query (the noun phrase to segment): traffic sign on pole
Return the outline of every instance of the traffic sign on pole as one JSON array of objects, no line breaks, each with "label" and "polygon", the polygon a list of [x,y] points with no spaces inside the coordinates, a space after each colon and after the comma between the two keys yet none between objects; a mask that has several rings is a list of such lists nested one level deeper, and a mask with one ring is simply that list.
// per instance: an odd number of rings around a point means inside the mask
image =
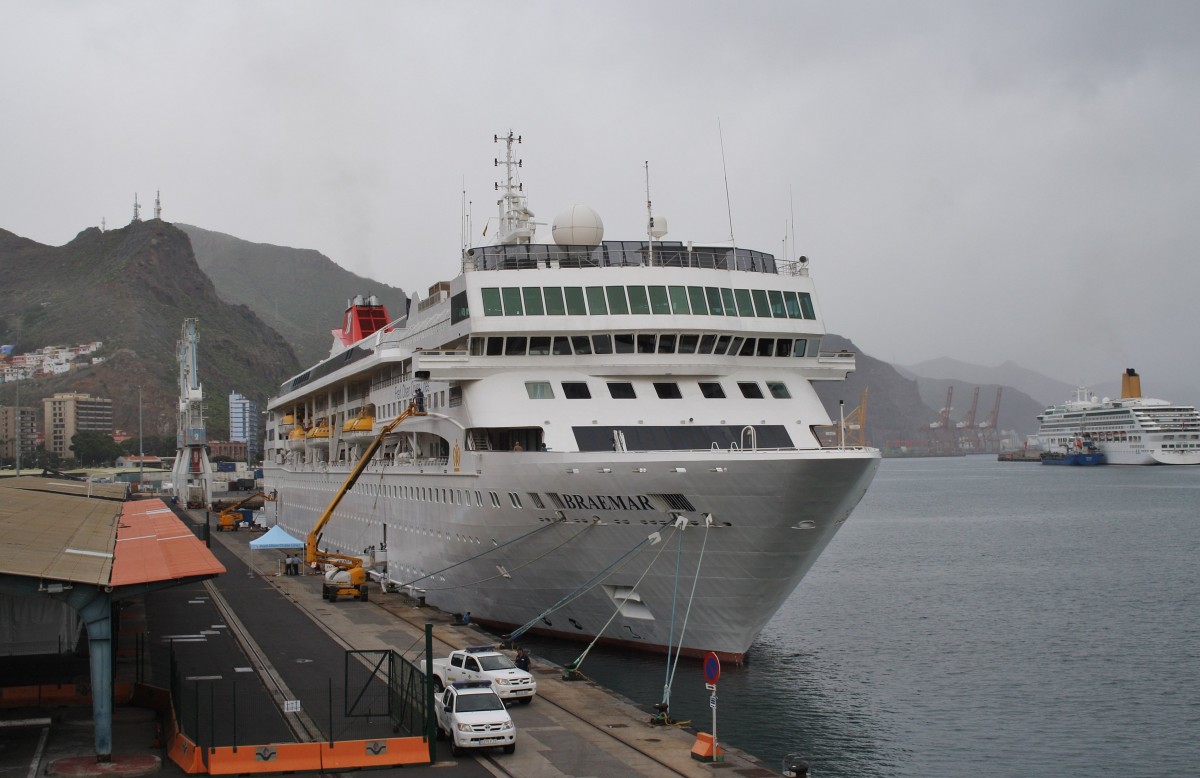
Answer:
[{"label": "traffic sign on pole", "polygon": [[720,664],[719,659],[714,652],[709,652],[706,656],[704,662],[704,673],[707,684],[716,684],[720,675]]}]

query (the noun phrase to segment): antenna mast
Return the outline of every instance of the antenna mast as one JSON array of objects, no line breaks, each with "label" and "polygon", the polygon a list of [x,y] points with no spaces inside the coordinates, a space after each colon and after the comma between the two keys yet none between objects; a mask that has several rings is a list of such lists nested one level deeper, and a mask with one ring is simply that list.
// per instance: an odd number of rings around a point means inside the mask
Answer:
[{"label": "antenna mast", "polygon": [[648,265],[654,266],[654,219],[652,213],[650,190],[649,163],[645,160],[646,196],[646,202],[648,222],[647,223],[648,245]]},{"label": "antenna mast", "polygon": [[140,205],[137,198],[137,194],[135,193],[134,203],[133,208],[133,217],[132,222],[140,222]]},{"label": "antenna mast", "polygon": [[725,157],[725,153],[723,141],[723,134],[720,121],[718,117],[718,124],[724,179],[727,210],[727,215],[730,233],[730,241],[734,251],[734,258],[733,265],[729,269],[733,270],[736,266],[736,242],[734,237],[728,179]]},{"label": "antenna mast", "polygon": [[[506,156],[503,162],[498,159],[494,159],[494,165],[498,167],[502,164],[506,167],[506,172],[502,198],[498,201],[499,213],[499,228],[496,242],[502,245],[530,243],[534,233],[533,212],[528,209],[523,191],[523,185],[517,179],[517,169],[523,166],[523,160],[513,158],[513,143],[522,144],[522,136],[514,136],[511,130],[505,138],[494,134],[494,142],[504,141],[506,145]],[[501,184],[497,182],[494,189],[501,192]]]},{"label": "antenna mast", "polygon": [[160,192],[156,189],[156,194],[154,212],[154,217],[156,220],[161,219],[161,205]]}]

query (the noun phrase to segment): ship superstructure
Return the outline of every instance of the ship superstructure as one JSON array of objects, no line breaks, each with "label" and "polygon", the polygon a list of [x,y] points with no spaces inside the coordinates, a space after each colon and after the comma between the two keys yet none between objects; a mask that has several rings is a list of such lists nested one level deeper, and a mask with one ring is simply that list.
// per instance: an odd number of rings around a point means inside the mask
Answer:
[{"label": "ship superstructure", "polygon": [[765,624],[791,593],[865,493],[880,461],[875,448],[821,446],[819,430],[832,425],[810,382],[843,380],[856,364],[854,354],[819,350],[824,327],[806,260],[785,261],[755,250],[656,240],[604,241],[602,221],[589,207],[572,206],[553,221],[554,244],[536,243],[532,215],[515,181],[510,133],[496,243],[464,250],[459,275],[411,299],[406,313],[391,320],[371,297],[352,300],[329,358],[287,381],[270,404],[264,487],[278,494],[280,523],[295,533],[307,533],[374,435],[415,401],[428,412],[396,427],[324,531],[326,550],[370,557],[377,578],[439,607],[506,630],[533,629],[563,637],[600,639],[649,650],[713,651],[738,663]]},{"label": "ship superstructure", "polygon": [[1037,434],[1040,445],[1051,451],[1063,449],[1085,439],[1092,441],[1104,454],[1108,464],[1147,465],[1159,464],[1200,465],[1200,415],[1194,407],[1176,405],[1164,400],[1142,397],[1140,377],[1135,370],[1129,369],[1122,375],[1122,397],[1117,399],[1098,398],[1085,387],[1078,387],[1071,399],[1061,405],[1049,407],[1038,418],[1041,425]]}]

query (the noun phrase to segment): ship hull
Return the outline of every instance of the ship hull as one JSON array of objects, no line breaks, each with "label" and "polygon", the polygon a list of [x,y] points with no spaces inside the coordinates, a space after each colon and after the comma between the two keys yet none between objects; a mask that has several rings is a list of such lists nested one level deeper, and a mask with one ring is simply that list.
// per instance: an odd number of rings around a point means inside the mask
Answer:
[{"label": "ship hull", "polygon": [[[456,470],[449,461],[442,466],[388,465],[371,468],[345,498],[320,541],[326,551],[374,556],[376,577],[448,612],[472,612],[472,620],[505,630],[528,630],[589,641],[593,639],[655,652],[674,648],[696,656],[710,651],[740,663],[754,639],[803,578],[866,491],[879,463],[878,452],[870,449],[823,449],[808,451],[729,451],[608,453],[465,453]],[[264,475],[267,490],[277,491],[280,523],[293,534],[307,535],[348,470],[332,464],[321,467],[267,465]]]}]

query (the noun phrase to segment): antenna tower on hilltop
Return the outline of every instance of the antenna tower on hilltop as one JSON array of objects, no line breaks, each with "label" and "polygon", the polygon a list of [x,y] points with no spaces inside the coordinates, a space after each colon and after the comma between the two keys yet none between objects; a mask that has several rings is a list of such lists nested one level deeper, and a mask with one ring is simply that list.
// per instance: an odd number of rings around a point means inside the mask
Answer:
[{"label": "antenna tower on hilltop", "polygon": [[133,208],[133,215],[132,222],[140,222],[140,205],[138,201],[137,194],[135,193],[134,203]]},{"label": "antenna tower on hilltop", "polygon": [[154,212],[154,219],[161,219],[161,205],[160,192],[156,189],[156,194]]}]

